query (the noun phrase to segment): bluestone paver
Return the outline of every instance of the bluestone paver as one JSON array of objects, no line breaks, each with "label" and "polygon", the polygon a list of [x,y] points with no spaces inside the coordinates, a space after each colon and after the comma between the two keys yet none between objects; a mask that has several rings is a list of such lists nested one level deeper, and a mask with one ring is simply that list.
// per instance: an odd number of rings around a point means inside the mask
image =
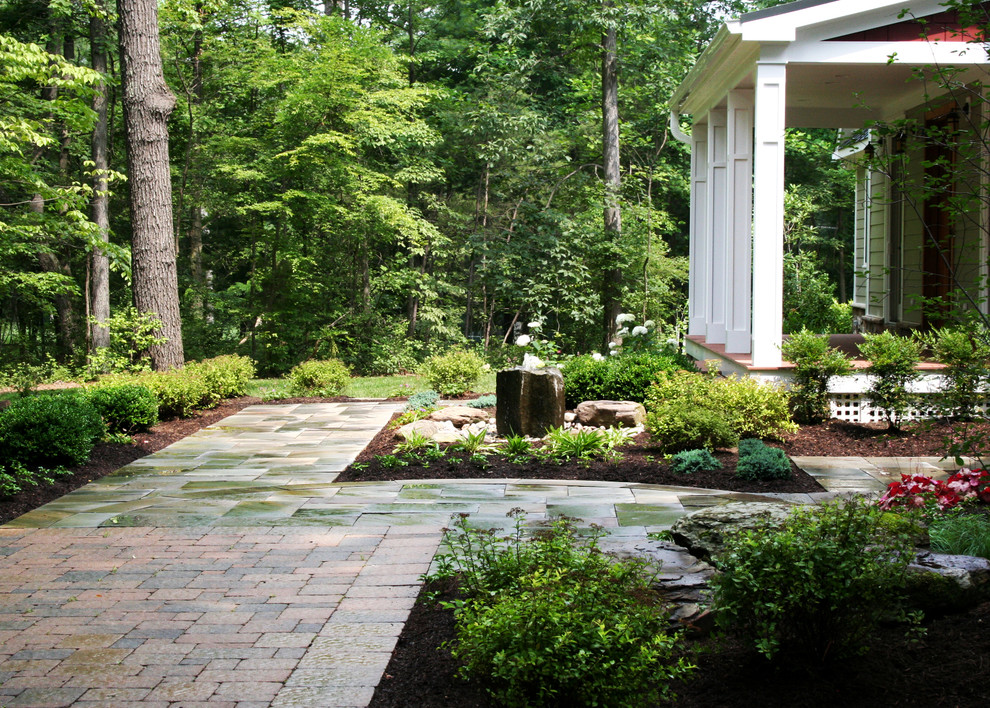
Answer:
[{"label": "bluestone paver", "polygon": [[[398,406],[379,402],[253,406],[0,528],[0,706],[195,706],[364,708],[377,686],[452,514],[469,513],[475,524],[511,529],[510,510],[521,509],[527,526],[563,513],[611,528],[613,535],[633,539],[666,528],[687,511],[733,500],[775,498],[710,490],[620,483],[525,480],[440,480],[337,484],[336,477],[387,421]],[[797,463],[832,492],[877,491],[904,470],[940,472],[947,466],[931,459],[798,458]],[[795,503],[810,503],[826,495],[775,495]]]}]

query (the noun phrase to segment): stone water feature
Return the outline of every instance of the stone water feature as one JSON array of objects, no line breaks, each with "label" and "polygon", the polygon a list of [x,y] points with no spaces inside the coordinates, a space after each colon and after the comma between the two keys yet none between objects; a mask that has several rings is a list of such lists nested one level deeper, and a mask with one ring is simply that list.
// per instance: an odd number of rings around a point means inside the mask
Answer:
[{"label": "stone water feature", "polygon": [[533,437],[542,437],[550,430],[564,425],[565,402],[563,376],[559,369],[552,367],[533,369],[515,367],[497,372],[496,379],[496,428],[499,436],[518,435]]}]

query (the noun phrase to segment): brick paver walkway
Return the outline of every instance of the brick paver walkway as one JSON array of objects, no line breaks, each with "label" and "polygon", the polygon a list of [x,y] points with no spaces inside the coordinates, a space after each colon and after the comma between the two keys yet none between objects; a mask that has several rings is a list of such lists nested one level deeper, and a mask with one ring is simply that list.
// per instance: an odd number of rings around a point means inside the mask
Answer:
[{"label": "brick paver walkway", "polygon": [[[665,528],[688,510],[736,499],[762,499],[766,496],[634,484],[525,480],[388,482],[337,485],[334,480],[390,417],[395,407],[384,402],[283,406],[254,406],[0,528],[0,706],[198,706],[251,708],[264,706],[365,707],[378,683],[451,513],[468,512],[477,525],[504,526],[508,510],[521,507],[533,521],[561,512],[612,528],[614,535],[641,538],[649,531]],[[936,471],[935,460],[801,458],[797,462],[834,491],[873,490],[901,468]],[[813,501],[824,495],[779,495],[796,503]]]}]

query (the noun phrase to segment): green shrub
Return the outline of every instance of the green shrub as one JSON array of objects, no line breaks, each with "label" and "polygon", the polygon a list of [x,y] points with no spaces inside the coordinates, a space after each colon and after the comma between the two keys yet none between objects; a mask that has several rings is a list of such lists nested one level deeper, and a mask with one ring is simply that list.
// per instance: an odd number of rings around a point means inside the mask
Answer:
[{"label": "green shrub", "polygon": [[951,513],[934,518],[928,529],[932,551],[940,553],[977,556],[990,559],[990,518],[981,514]]},{"label": "green shrub", "polygon": [[713,560],[720,572],[712,578],[713,602],[720,624],[753,641],[760,652],[771,659],[784,650],[807,654],[821,661],[861,649],[882,620],[888,620],[902,609],[899,592],[904,586],[907,566],[913,557],[913,533],[884,522],[884,514],[871,503],[861,499],[795,509],[781,527],[764,526],[739,533],[728,540],[727,549]]},{"label": "green shrub", "polygon": [[350,379],[350,373],[347,367],[340,361],[336,359],[304,361],[290,371],[288,377],[292,383],[292,389],[298,395],[332,397],[340,394]]},{"label": "green shrub", "polygon": [[185,418],[190,417],[194,412],[215,403],[203,378],[192,372],[181,370],[172,370],[163,372],[153,372],[139,375],[132,381],[150,389],[156,395],[159,405],[159,415],[160,419]]},{"label": "green shrub", "polygon": [[[92,378],[107,373],[141,372],[150,370],[150,347],[164,343],[168,340],[155,334],[161,330],[161,321],[155,313],[140,313],[133,306],[117,311],[106,320],[104,324],[109,330],[109,346],[100,348],[88,358],[86,370]],[[93,319],[92,326],[98,326]]]},{"label": "green shrub", "polygon": [[816,334],[804,329],[788,337],[781,346],[783,357],[795,365],[795,378],[791,393],[791,403],[795,418],[803,423],[816,423],[830,418],[829,394],[828,389],[830,381],[833,377],[847,374],[852,370],[848,359],[842,352],[828,346],[828,337]]},{"label": "green shrub", "polygon": [[523,541],[518,523],[515,536],[497,540],[493,534],[469,529],[463,517],[444,539],[454,553],[440,561],[461,571],[462,586],[471,598],[456,608],[457,639],[452,653],[463,662],[462,674],[480,679],[496,699],[506,706],[637,706],[646,704],[666,693],[667,682],[689,671],[683,660],[671,660],[677,637],[667,634],[667,613],[650,584],[643,561],[614,561],[597,549],[598,534],[579,540],[572,525],[560,518],[530,541]]},{"label": "green shrub", "polygon": [[158,421],[159,402],[154,392],[146,386],[133,384],[99,386],[89,389],[86,396],[100,414],[109,431],[127,434],[146,429]]},{"label": "green shrub", "polygon": [[403,410],[406,411],[435,408],[439,400],[439,394],[435,391],[431,390],[427,390],[410,395]]},{"label": "green shrub", "polygon": [[715,375],[684,371],[679,371],[672,373],[660,373],[648,392],[645,404],[648,411],[672,403],[682,403],[687,406],[713,411],[731,427],[737,439],[743,436],[763,438],[779,438],[783,434],[798,429],[790,418],[788,392],[780,385],[765,383],[749,377],[740,378],[736,377],[723,378]]},{"label": "green shrub", "polygon": [[563,369],[565,388],[566,405],[572,408],[585,400],[626,400],[643,402],[651,385],[661,372],[673,372],[686,367],[693,368],[693,364],[683,356],[671,350],[666,350],[661,353],[644,352],[623,354],[600,359],[596,359],[589,355],[576,357],[568,362]]},{"label": "green shrub", "polygon": [[99,413],[84,395],[71,392],[56,394],[38,394],[14,400],[0,416],[0,458],[6,462],[34,466],[58,465],[63,463],[80,464],[88,460],[93,445],[104,436],[105,428]]},{"label": "green shrub", "polygon": [[922,336],[922,341],[930,348],[935,359],[948,367],[941,372],[944,378],[937,400],[940,412],[947,417],[969,419],[976,413],[978,405],[985,397],[990,379],[990,346],[985,339],[987,333],[975,327],[969,330],[945,328],[935,330]]},{"label": "green shrub", "polygon": [[710,409],[695,406],[685,401],[676,401],[657,407],[647,414],[646,427],[656,445],[665,453],[669,453],[699,448],[712,449],[733,447],[739,438],[730,425],[722,415]]},{"label": "green shrub", "polygon": [[769,446],[756,439],[741,440],[738,447],[739,455],[736,471],[736,476],[742,479],[751,480],[762,480],[787,479],[791,478],[791,464],[784,450]]},{"label": "green shrub", "polygon": [[691,474],[697,472],[711,471],[723,468],[722,465],[707,449],[694,449],[683,451],[675,454],[670,461],[670,467],[671,471],[677,474]]},{"label": "green shrub", "polygon": [[185,371],[190,374],[201,376],[207,388],[209,397],[217,402],[227,399],[246,395],[248,384],[255,375],[255,367],[253,362],[248,356],[226,355],[186,364]]},{"label": "green shrub", "polygon": [[431,387],[442,395],[449,396],[461,395],[470,390],[480,377],[485,363],[478,355],[473,352],[461,350],[455,350],[444,354],[431,357],[422,365],[420,372],[428,381]]},{"label": "green shrub", "polygon": [[473,401],[466,402],[465,405],[474,408],[487,408],[496,406],[497,400],[495,394],[486,394]]},{"label": "green shrub", "polygon": [[865,372],[872,378],[869,392],[872,405],[884,411],[889,427],[894,429],[898,427],[909,408],[914,404],[916,396],[908,390],[908,386],[919,378],[919,374],[915,367],[920,361],[921,344],[911,337],[897,336],[888,331],[877,334],[866,334],[864,343],[860,345],[860,351],[870,364]]}]

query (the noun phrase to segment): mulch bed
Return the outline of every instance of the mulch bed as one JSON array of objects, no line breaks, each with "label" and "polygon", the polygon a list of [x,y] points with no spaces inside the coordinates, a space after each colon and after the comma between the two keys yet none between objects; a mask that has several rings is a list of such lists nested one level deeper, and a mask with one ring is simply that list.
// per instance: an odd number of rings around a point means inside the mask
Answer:
[{"label": "mulch bed", "polygon": [[423,479],[514,479],[579,480],[623,482],[671,485],[760,493],[773,492],[800,493],[822,492],[822,488],[813,478],[792,465],[792,479],[768,481],[748,481],[735,478],[737,456],[729,452],[718,452],[714,455],[724,466],[719,470],[694,473],[688,476],[672,473],[662,459],[662,453],[651,445],[647,434],[643,433],[636,437],[633,445],[620,448],[622,459],[614,462],[599,460],[576,460],[554,463],[532,460],[520,463],[511,461],[501,454],[487,455],[484,465],[470,461],[465,453],[449,451],[443,459],[428,462],[428,466],[413,462],[403,467],[385,467],[376,456],[391,454],[398,440],[394,430],[386,426],[369,444],[352,465],[343,471],[336,481],[345,482]]},{"label": "mulch bed", "polygon": [[[987,705],[986,673],[990,664],[990,602],[965,613],[926,621],[924,636],[914,641],[905,638],[903,631],[893,627],[882,628],[875,636],[872,649],[864,655],[820,666],[784,660],[772,665],[743,642],[723,637],[685,639],[684,654],[697,668],[689,678],[671,685],[676,698],[658,705],[668,708],[835,708],[867,708],[904,706],[973,708]],[[441,601],[457,598],[454,587],[435,584],[424,589],[405,626],[369,708],[451,708],[488,708],[494,705],[480,685],[457,677],[458,663],[441,644],[455,640],[454,613],[424,599],[426,591],[439,591]]]}]

